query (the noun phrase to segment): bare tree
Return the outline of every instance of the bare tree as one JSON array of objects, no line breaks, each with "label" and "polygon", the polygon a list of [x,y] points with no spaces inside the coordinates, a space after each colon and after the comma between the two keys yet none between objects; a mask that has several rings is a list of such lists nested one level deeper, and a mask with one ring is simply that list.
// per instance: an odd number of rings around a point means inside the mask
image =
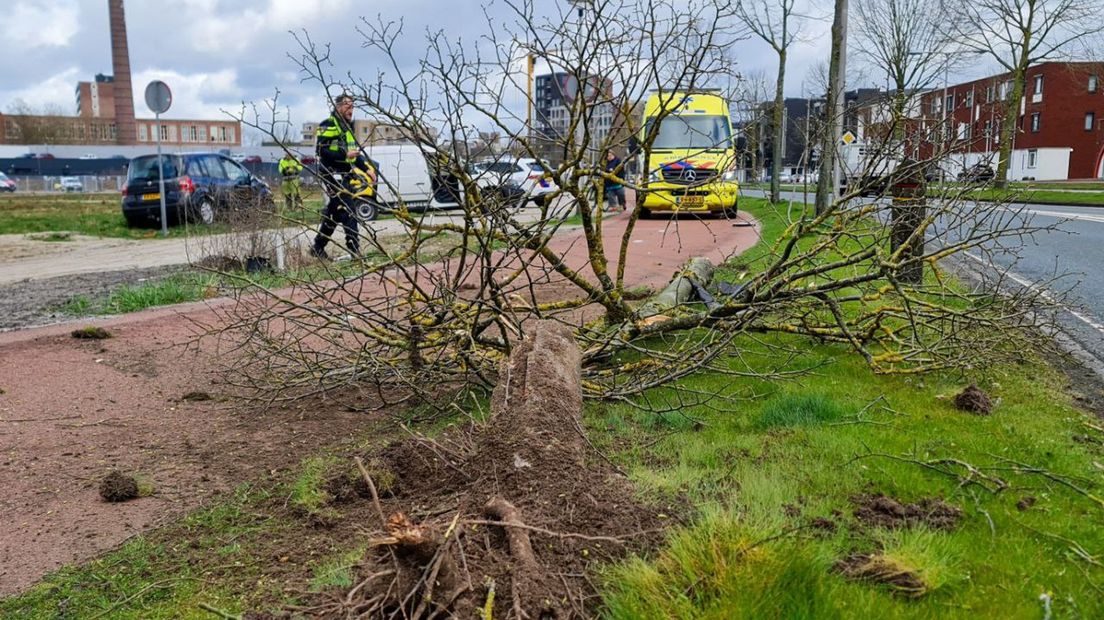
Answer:
[{"label": "bare tree", "polygon": [[737,119],[743,131],[748,159],[747,163],[751,179],[758,179],[761,175],[761,158],[765,137],[763,130],[773,110],[767,103],[771,86],[765,74],[759,70],[741,75],[732,94],[732,101]]},{"label": "bare tree", "polygon": [[948,21],[954,29],[958,42],[967,49],[988,55],[1006,71],[1012,87],[1008,90],[1000,126],[999,151],[995,183],[999,187],[1006,187],[1014,134],[1018,121],[1020,105],[1025,93],[1026,72],[1031,65],[1069,53],[1073,46],[1099,33],[1104,26],[1104,13],[1098,0],[974,0],[943,5],[951,8],[954,18]]},{"label": "bare tree", "polygon": [[[937,81],[946,66],[955,57],[951,54],[952,32],[946,27],[950,17],[943,6],[920,0],[858,0],[855,4],[855,23],[853,43],[857,57],[877,74],[883,72],[887,75],[887,83],[892,90],[890,111],[894,119],[903,119],[910,92],[927,88]],[[903,138],[904,123],[896,123],[897,139]]]},{"label": "bare tree", "polygon": [[738,13],[739,18],[751,33],[771,47],[779,59],[775,83],[775,93],[772,114],[773,140],[771,172],[770,200],[777,203],[780,199],[780,181],[786,126],[784,102],[784,91],[787,56],[791,45],[798,37],[801,27],[801,18],[795,11],[795,0],[751,0],[739,6]]}]

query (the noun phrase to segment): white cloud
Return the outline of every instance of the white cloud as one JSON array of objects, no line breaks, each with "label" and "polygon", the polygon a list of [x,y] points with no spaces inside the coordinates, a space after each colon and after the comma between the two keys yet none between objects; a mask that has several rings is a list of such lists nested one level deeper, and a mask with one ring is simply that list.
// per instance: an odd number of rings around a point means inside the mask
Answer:
[{"label": "white cloud", "polygon": [[173,95],[172,106],[165,116],[169,118],[214,119],[228,118],[218,110],[238,113],[245,93],[237,83],[237,72],[233,69],[225,69],[217,72],[187,74],[171,70],[157,69],[147,69],[135,73],[132,78],[136,115],[140,117],[153,117],[145,103],[144,92],[147,85],[151,80],[160,80],[169,85]]},{"label": "white cloud", "polygon": [[0,100],[10,105],[17,100],[22,100],[36,110],[40,110],[46,106],[58,106],[67,113],[75,113],[75,88],[78,81],[82,79],[80,70],[76,67],[69,67],[44,79],[18,89],[0,91]]},{"label": "white cloud", "polygon": [[62,0],[53,2],[20,2],[7,12],[3,19],[3,35],[9,49],[23,51],[27,49],[45,46],[66,47],[79,29],[79,9],[74,0]]},{"label": "white cloud", "polygon": [[273,34],[279,34],[332,20],[333,16],[345,15],[351,0],[270,0],[262,7],[238,9],[232,12],[214,10],[215,3],[210,0],[183,0],[188,13],[185,23],[189,23],[189,32],[193,49],[204,53],[245,52],[250,51],[261,37]]}]

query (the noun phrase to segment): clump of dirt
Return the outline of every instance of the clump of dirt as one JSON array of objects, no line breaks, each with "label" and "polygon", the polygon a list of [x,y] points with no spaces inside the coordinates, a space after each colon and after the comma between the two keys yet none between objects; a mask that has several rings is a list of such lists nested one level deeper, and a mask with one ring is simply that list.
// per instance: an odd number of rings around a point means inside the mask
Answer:
[{"label": "clump of dirt", "polygon": [[197,267],[204,270],[220,272],[236,272],[243,271],[245,266],[243,262],[239,259],[234,257],[218,255],[210,255],[201,259],[193,264]]},{"label": "clump of dirt", "polygon": [[201,391],[193,391],[187,393],[180,397],[180,401],[196,402],[209,401],[214,398],[209,393]]},{"label": "clump of dirt", "polygon": [[885,585],[894,593],[905,597],[914,598],[922,596],[928,592],[930,587],[922,578],[918,572],[895,559],[879,554],[869,554],[855,553],[835,563],[832,570],[852,579],[869,581]]},{"label": "clump of dirt", "polygon": [[955,408],[979,415],[988,415],[992,412],[993,404],[989,396],[975,385],[971,384],[961,392],[955,396],[954,401]]},{"label": "clump of dirt", "polygon": [[1017,501],[1016,507],[1020,512],[1025,511],[1031,508],[1037,501],[1036,497],[1032,496],[1026,496]]},{"label": "clump of dirt", "polygon": [[948,504],[937,498],[924,498],[913,504],[904,504],[893,498],[880,494],[874,495],[861,495],[852,498],[855,518],[864,525],[892,529],[918,525],[924,525],[933,529],[950,530],[955,528],[963,518],[963,512],[958,507]]},{"label": "clump of dirt", "polygon": [[111,471],[101,482],[99,490],[101,498],[107,502],[122,502],[138,498],[139,496],[139,486],[137,480],[131,476],[127,476],[118,471]]},{"label": "clump of dirt", "polygon": [[[492,417],[483,427],[454,429],[432,439],[419,435],[387,447],[376,464],[365,466],[380,498],[361,525],[377,530],[351,590],[327,593],[312,613],[326,617],[395,615],[412,619],[434,617],[476,617],[489,605],[492,617],[592,618],[597,594],[585,574],[592,563],[607,562],[659,542],[659,530],[671,520],[660,517],[661,510],[639,504],[625,480],[616,476],[612,466],[590,454],[583,432],[580,355],[568,327],[544,321],[514,351],[500,375],[503,379],[492,396]],[[392,497],[385,497],[386,472],[393,472]]]},{"label": "clump of dirt", "polygon": [[112,334],[107,330],[101,327],[95,326],[88,326],[71,331],[71,337],[78,339],[82,339],[101,340],[111,338]]}]

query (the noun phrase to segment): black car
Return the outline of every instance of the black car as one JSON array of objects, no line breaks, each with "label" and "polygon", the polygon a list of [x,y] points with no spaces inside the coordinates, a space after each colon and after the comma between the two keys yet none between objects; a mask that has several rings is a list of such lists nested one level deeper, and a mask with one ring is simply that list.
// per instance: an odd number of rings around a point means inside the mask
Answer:
[{"label": "black car", "polygon": [[[178,223],[186,220],[209,225],[231,210],[257,206],[273,206],[273,196],[267,185],[228,157],[215,153],[162,155],[166,208],[170,223]],[[144,155],[132,159],[129,164],[127,181],[122,193],[122,212],[130,227],[160,223],[160,199],[157,155]]]},{"label": "black car", "polygon": [[960,172],[957,177],[958,181],[965,182],[981,183],[990,181],[994,179],[995,173],[989,165],[982,163],[978,163]]}]

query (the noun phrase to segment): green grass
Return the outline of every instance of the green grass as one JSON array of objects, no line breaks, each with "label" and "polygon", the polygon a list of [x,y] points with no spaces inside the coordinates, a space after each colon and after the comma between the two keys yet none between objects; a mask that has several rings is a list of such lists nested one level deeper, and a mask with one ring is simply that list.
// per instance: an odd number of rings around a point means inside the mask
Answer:
[{"label": "green grass", "polygon": [[[135,239],[162,239],[159,228],[128,228],[122,214],[119,194],[114,193],[106,194],[75,194],[53,195],[12,194],[0,197],[0,234],[68,233],[93,236]],[[229,232],[224,224],[209,227],[193,226],[174,226],[169,229],[169,238]],[[307,197],[304,210],[287,215],[294,221],[314,222],[321,207],[321,199]],[[65,240],[59,238],[49,238],[44,240],[52,241]]]},{"label": "green grass", "polygon": [[[659,552],[609,567],[603,577],[607,618],[1043,618],[1040,593],[1052,593],[1054,618],[1104,616],[1104,527],[1104,504],[1035,471],[1044,471],[1099,498],[1104,494],[1104,434],[1100,422],[1075,407],[1060,373],[1027,351],[1017,363],[979,367],[962,374],[874,375],[860,357],[840,347],[779,333],[740,340],[733,370],[768,372],[784,348],[802,353],[792,366],[813,370],[799,379],[771,380],[703,373],[687,380],[686,387],[705,393],[724,392],[734,397],[730,404],[691,407],[660,417],[623,404],[589,404],[586,421],[593,438],[627,471],[643,496],[664,504],[690,505],[695,523],[676,532]],[[938,496],[964,510],[964,522],[954,531],[930,531],[920,527],[889,531],[863,526],[853,517],[853,496],[879,492],[910,502]],[[832,568],[836,561],[855,553],[881,553],[889,563],[915,571],[927,585],[923,597],[909,598],[885,585],[848,579]],[[1001,401],[991,417],[970,416],[953,408],[953,395],[973,381]],[[968,463],[1007,483],[998,493],[971,482],[963,465],[922,466],[945,459]],[[770,207],[747,203],[771,238],[778,225]],[[817,517],[833,522],[835,530],[809,528]],[[759,247],[738,260],[749,263],[766,255]],[[1023,511],[1016,503],[1030,495],[1037,503]],[[726,271],[737,278],[740,266]]]},{"label": "green grass", "polygon": [[765,403],[757,420],[757,427],[763,429],[777,427],[808,426],[838,421],[843,415],[843,409],[838,403],[831,399],[818,394],[786,394],[773,399]]},{"label": "green grass", "polygon": [[969,191],[968,197],[980,200],[1010,202],[1018,202],[1068,205],[1104,206],[1104,191],[1098,192],[1074,192],[1026,187],[1014,187],[1006,190],[988,188]]}]

